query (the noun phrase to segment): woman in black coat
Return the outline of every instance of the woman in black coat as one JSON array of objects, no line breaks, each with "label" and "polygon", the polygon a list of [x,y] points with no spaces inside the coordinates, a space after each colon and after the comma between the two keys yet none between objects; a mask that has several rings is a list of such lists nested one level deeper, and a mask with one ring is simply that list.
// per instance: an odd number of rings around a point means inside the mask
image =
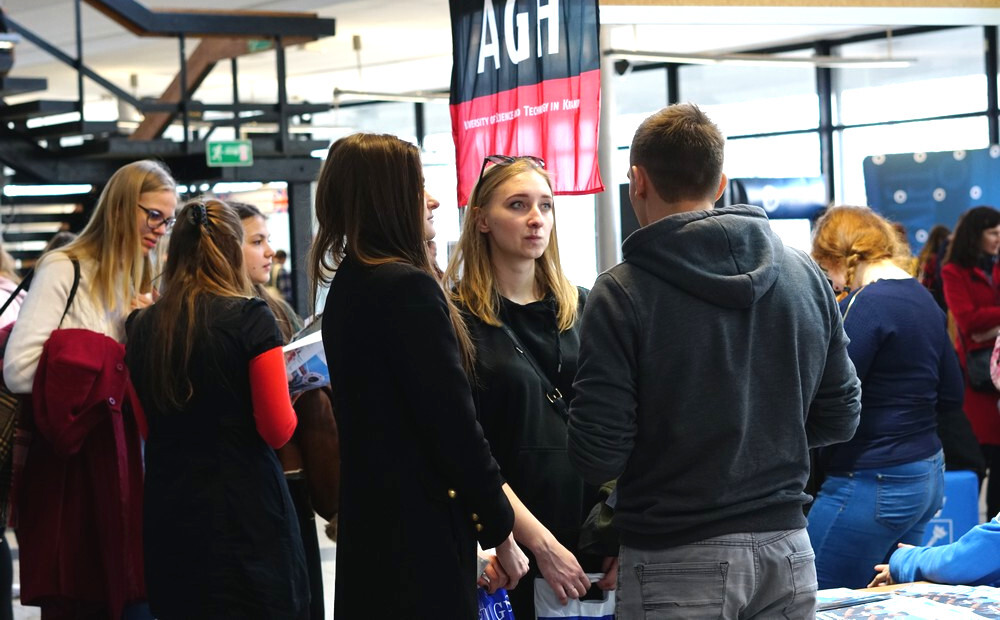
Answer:
[{"label": "woman in black coat", "polygon": [[433,202],[425,200],[419,153],[415,146],[388,135],[356,134],[334,142],[317,182],[316,213],[319,226],[311,257],[314,280],[332,283],[324,311],[323,331],[341,443],[341,491],[334,618],[392,617],[473,619],[477,613],[476,540],[484,548],[495,547],[506,572],[514,583],[526,570],[526,562],[512,539],[513,513],[503,489],[504,483],[479,426],[462,361],[470,347],[464,325],[433,275],[424,242],[433,236]]}]

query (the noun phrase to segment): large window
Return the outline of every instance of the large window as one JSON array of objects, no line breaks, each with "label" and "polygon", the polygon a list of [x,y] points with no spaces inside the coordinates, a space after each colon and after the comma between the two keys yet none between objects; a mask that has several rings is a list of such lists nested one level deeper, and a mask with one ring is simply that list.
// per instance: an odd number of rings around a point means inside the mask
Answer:
[{"label": "large window", "polygon": [[[614,130],[613,144],[617,146],[629,146],[638,125],[648,116],[667,105],[668,99],[666,70],[660,70],[628,71],[622,76],[615,75],[610,77],[614,82],[613,123]],[[601,79],[609,79],[606,75]]]},{"label": "large window", "polygon": [[770,177],[781,178],[816,177],[821,176],[821,163],[819,139],[817,132],[766,137],[733,139],[727,140],[726,146],[724,170],[729,177]]},{"label": "large window", "polygon": [[[941,116],[985,111],[987,102],[983,51],[984,47],[983,28],[969,27],[892,38],[892,56],[900,58],[916,58],[915,62],[904,68],[834,69],[834,89],[836,93],[834,110],[835,122],[840,125],[850,125]],[[837,53],[843,56],[884,56],[889,52],[887,39],[840,46]]]},{"label": "large window", "polygon": [[800,66],[691,65],[680,68],[679,100],[695,103],[717,124],[725,135],[731,136],[814,128],[818,126],[818,101],[815,84],[815,69],[810,65]]}]

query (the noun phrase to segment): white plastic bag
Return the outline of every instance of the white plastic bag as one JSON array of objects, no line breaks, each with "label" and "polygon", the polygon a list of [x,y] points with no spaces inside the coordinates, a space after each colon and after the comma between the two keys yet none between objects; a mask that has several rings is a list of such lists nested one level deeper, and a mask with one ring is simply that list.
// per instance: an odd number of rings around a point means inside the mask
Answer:
[{"label": "white plastic bag", "polygon": [[[565,606],[561,604],[555,593],[543,578],[536,578],[534,582],[534,599],[536,615],[539,620],[555,619],[564,620],[613,620],[615,612],[615,591],[604,591],[604,600],[584,600],[570,599]],[[594,583],[604,577],[603,573],[587,573],[588,578]]]}]

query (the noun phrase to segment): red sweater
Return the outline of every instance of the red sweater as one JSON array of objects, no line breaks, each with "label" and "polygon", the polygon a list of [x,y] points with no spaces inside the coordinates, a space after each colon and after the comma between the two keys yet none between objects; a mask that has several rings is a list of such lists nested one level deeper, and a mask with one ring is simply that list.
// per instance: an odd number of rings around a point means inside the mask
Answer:
[{"label": "red sweater", "polygon": [[[943,288],[948,307],[958,327],[960,342],[955,345],[961,362],[964,367],[966,351],[993,347],[993,340],[977,343],[972,340],[972,334],[987,331],[1000,324],[1000,265],[994,265],[991,282],[980,267],[966,268],[954,263],[948,263],[942,269]],[[980,443],[1000,445],[1000,416],[997,412],[997,402],[1000,397],[998,392],[979,392],[971,389],[966,378],[965,398],[963,408]]]},{"label": "red sweater", "polygon": [[16,493],[22,600],[29,605],[41,605],[46,597],[55,596],[107,605],[113,618],[120,618],[125,604],[145,599],[142,540],[143,471],[136,415],[139,408],[124,361],[124,346],[106,336],[84,329],[60,329],[53,332],[44,347],[33,384],[32,400],[35,431]]}]

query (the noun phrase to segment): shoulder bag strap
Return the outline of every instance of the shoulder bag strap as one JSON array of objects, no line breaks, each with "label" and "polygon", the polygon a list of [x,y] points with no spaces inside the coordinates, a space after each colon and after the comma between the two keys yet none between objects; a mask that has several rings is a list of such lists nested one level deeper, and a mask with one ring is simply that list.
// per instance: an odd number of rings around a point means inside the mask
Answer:
[{"label": "shoulder bag strap", "polygon": [[[64,319],[74,299],[79,285],[80,277],[80,268],[79,263],[75,258],[71,258],[74,269],[74,279],[68,299],[59,324],[60,326]],[[0,314],[1,316],[22,290],[27,290],[27,286],[32,280],[34,273],[33,267],[21,281],[0,308]]]},{"label": "shoulder bag strap", "polygon": [[65,308],[60,320],[59,325],[60,327],[69,310],[77,292],[80,280],[80,266],[78,260],[74,257],[70,257],[74,270],[74,280],[67,301]]},{"label": "shoulder bag strap", "polygon": [[33,268],[21,281],[0,308],[0,316],[5,311],[18,295],[21,291],[26,289],[26,285],[30,281],[33,274]]},{"label": "shoulder bag strap", "polygon": [[860,288],[854,295],[849,302],[847,307],[844,312],[842,322],[845,321],[853,305],[860,294],[861,290]]},{"label": "shoulder bag strap", "polygon": [[526,347],[523,346],[513,330],[506,323],[501,323],[500,327],[511,341],[516,349],[529,363],[542,382],[544,392],[547,399],[552,405],[557,414],[562,418],[564,422],[568,420],[568,416],[567,405],[560,391],[551,382]]}]

